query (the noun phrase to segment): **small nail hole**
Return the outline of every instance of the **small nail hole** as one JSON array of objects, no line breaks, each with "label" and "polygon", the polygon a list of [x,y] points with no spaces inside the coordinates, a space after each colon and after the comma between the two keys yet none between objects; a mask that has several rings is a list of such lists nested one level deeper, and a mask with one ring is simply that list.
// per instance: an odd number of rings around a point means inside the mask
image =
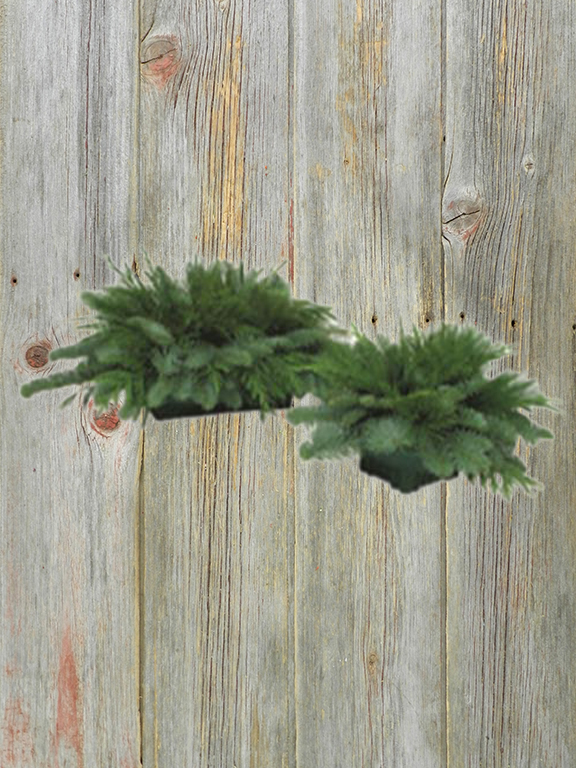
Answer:
[{"label": "small nail hole", "polygon": [[80,276],[80,272],[78,269],[74,271],[74,279],[77,280],[78,280]]},{"label": "small nail hole", "polygon": [[376,324],[378,320],[378,318],[376,314],[374,314],[371,319],[372,324]]},{"label": "small nail hole", "polygon": [[17,285],[17,278],[16,276],[12,276],[11,281],[11,283],[13,286]]},{"label": "small nail hole", "polygon": [[463,312],[461,312],[459,316],[461,320],[464,320],[465,318],[465,313]]},{"label": "small nail hole", "polygon": [[429,317],[425,317],[425,323],[430,323],[430,319]]},{"label": "small nail hole", "polygon": [[513,328],[515,328],[517,323],[516,324],[516,320],[513,319],[511,322],[512,329]]}]

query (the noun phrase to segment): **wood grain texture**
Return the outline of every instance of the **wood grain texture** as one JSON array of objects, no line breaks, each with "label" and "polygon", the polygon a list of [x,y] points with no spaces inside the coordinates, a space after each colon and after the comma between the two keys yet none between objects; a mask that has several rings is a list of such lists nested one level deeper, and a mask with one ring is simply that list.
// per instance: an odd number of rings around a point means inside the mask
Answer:
[{"label": "wood grain texture", "polygon": [[[383,5],[373,2],[343,4],[327,1],[321,4],[295,2],[294,47],[294,172],[295,292],[332,307],[341,322],[374,336],[377,332],[397,340],[400,328],[425,327],[442,315],[442,258],[439,221],[441,161],[440,60],[440,5],[428,1],[413,7],[394,2]],[[381,482],[359,472],[355,458],[339,462],[298,462],[296,494],[296,684],[297,765],[331,767],[393,765],[430,767],[444,765],[444,633],[443,486],[438,484],[405,498]]]},{"label": "wood grain texture", "polygon": [[447,4],[446,134],[445,226],[447,321],[473,324],[495,341],[512,344],[515,351],[492,370],[513,369],[538,380],[542,392],[561,401],[563,414],[535,410],[534,418],[555,433],[555,440],[542,442],[529,452],[523,444],[520,455],[546,490],[532,499],[517,491],[508,503],[468,484],[452,483],[448,490],[447,531],[448,594],[447,663],[449,765],[462,766],[573,766],[575,757],[576,661],[574,636],[575,554],[574,408],[575,290],[573,271],[576,227],[569,202],[575,195],[574,151],[576,112],[572,82],[576,45],[576,17],[572,4],[503,3],[498,0],[471,5],[456,1]]},{"label": "wood grain texture", "polygon": [[[143,620],[142,627],[143,756],[144,766],[235,766],[244,768],[294,766],[294,466],[293,431],[279,413],[261,422],[257,412],[151,424],[146,430],[142,483]],[[242,2],[144,2],[142,12],[142,91],[141,128],[143,249],[170,273],[183,278],[186,264],[198,257],[206,264],[220,258],[269,271],[289,256],[287,8],[283,2]]]},{"label": "wood grain texture", "polygon": [[139,429],[132,423],[120,423],[113,412],[98,418],[91,407],[82,412],[78,399],[64,411],[57,408],[70,389],[23,399],[18,389],[31,378],[72,366],[48,361],[48,350],[79,341],[86,333],[77,329],[77,319],[88,314],[79,293],[115,281],[101,256],[109,252],[115,261],[131,252],[136,234],[135,113],[138,80],[135,74],[134,4],[108,5],[24,0],[3,3],[0,30],[0,347],[2,354],[0,393],[0,765],[4,768],[73,768],[114,765],[129,768],[139,765],[137,567],[136,509]]},{"label": "wood grain texture", "polygon": [[[405,3],[224,0],[147,0],[118,4],[8,0],[0,9],[0,768],[221,768],[492,767],[573,766],[576,752],[575,570],[574,383],[576,344],[574,172],[576,12],[569,3],[508,3],[498,0]],[[305,462],[297,456],[306,431],[292,429],[281,412],[261,422],[258,413],[156,422],[151,417],[145,429],[73,404],[59,411],[67,390],[20,398],[22,383],[71,365],[47,360],[50,349],[79,341],[78,320],[89,317],[79,293],[117,282],[102,256],[143,272],[143,252],[177,278],[188,261],[225,259],[268,271],[281,264],[296,296],[332,307],[341,324],[397,340],[400,329],[437,327],[440,321],[469,324],[516,349],[492,370],[521,370],[561,404],[562,414],[533,413],[556,437],[519,454],[546,490],[531,498],[517,492],[508,503],[461,478],[404,496],[359,471],[357,461]]]}]

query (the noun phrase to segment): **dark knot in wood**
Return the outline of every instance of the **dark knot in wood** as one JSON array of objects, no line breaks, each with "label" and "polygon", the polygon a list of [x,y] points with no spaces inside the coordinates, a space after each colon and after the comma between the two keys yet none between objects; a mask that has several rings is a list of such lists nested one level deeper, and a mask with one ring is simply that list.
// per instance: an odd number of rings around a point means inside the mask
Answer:
[{"label": "dark knot in wood", "polygon": [[26,350],[25,357],[28,364],[31,368],[38,369],[43,367],[48,364],[50,347],[41,344],[37,344],[30,347]]},{"label": "dark knot in wood", "polygon": [[[118,426],[120,422],[120,419],[118,415],[119,406],[117,405],[96,416],[92,415],[90,422],[91,426],[96,432],[105,437],[109,436]],[[93,407],[93,400],[90,401],[90,406]]]}]

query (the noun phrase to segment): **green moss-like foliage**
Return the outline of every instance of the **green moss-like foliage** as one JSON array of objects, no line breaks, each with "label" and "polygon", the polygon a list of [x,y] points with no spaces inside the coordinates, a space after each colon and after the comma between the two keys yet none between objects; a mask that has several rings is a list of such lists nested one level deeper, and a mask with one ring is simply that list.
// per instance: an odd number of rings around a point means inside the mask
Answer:
[{"label": "green moss-like foliage", "polygon": [[431,482],[454,477],[462,471],[470,481],[479,476],[483,487],[490,481],[492,491],[500,490],[507,499],[515,483],[526,489],[538,483],[526,476],[526,467],[513,453],[519,436],[529,443],[553,436],[549,431],[537,426],[517,410],[540,406],[556,410],[545,397],[534,390],[534,381],[518,381],[518,374],[504,373],[492,379],[484,378],[483,371],[486,364],[511,351],[506,346],[493,346],[489,340],[474,329],[445,325],[425,335],[414,328],[414,336],[402,335],[397,345],[379,336],[375,344],[354,329],[356,341],[352,346],[334,342],[318,357],[312,368],[322,383],[316,392],[322,402],[318,405],[292,409],[286,416],[292,424],[314,424],[312,441],[301,445],[301,458],[333,458],[359,453],[361,458],[360,469],[385,479],[393,486],[406,493]]},{"label": "green moss-like foliage", "polygon": [[[243,266],[218,261],[207,267],[198,263],[188,264],[185,282],[173,281],[159,266],[146,273],[152,284],[147,286],[128,268],[122,277],[123,284],[105,288],[103,293],[83,292],[80,298],[97,313],[96,322],[80,327],[96,329],[95,333],[72,346],[51,351],[50,360],[86,357],[75,369],[30,382],[20,389],[25,398],[39,391],[92,381],[84,399],[84,406],[93,392],[95,405],[105,410],[111,401],[117,402],[123,390],[127,398],[119,414],[123,418],[137,418],[145,408],[145,423],[150,410],[167,406],[169,413],[177,412],[180,401],[197,404],[201,415],[224,410],[261,409],[261,416],[294,396],[301,397],[312,389],[315,378],[306,366],[341,330],[335,327],[330,309],[291,298],[288,287],[275,272],[258,281],[259,270],[244,274]],[[74,394],[62,406],[74,399]]]}]

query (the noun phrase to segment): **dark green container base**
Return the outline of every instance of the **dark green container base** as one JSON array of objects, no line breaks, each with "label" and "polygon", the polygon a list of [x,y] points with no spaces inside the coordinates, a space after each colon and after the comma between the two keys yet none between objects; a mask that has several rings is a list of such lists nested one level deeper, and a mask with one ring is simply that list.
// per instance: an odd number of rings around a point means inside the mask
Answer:
[{"label": "dark green container base", "polygon": [[409,493],[423,486],[443,480],[448,480],[457,476],[457,472],[449,478],[441,478],[427,470],[418,454],[413,452],[403,452],[399,451],[392,454],[366,454],[361,455],[360,467],[361,471],[385,480],[394,488],[404,493]]},{"label": "dark green container base", "polygon": [[[219,404],[210,411],[204,411],[197,403],[193,402],[168,401],[160,406],[150,410],[156,420],[164,420],[178,418],[205,417],[227,413],[232,413],[256,411],[260,411],[259,405],[255,403],[251,403],[239,408],[231,408],[227,406]],[[275,409],[287,409],[291,407],[292,399],[291,397],[283,402],[272,406]]]}]

